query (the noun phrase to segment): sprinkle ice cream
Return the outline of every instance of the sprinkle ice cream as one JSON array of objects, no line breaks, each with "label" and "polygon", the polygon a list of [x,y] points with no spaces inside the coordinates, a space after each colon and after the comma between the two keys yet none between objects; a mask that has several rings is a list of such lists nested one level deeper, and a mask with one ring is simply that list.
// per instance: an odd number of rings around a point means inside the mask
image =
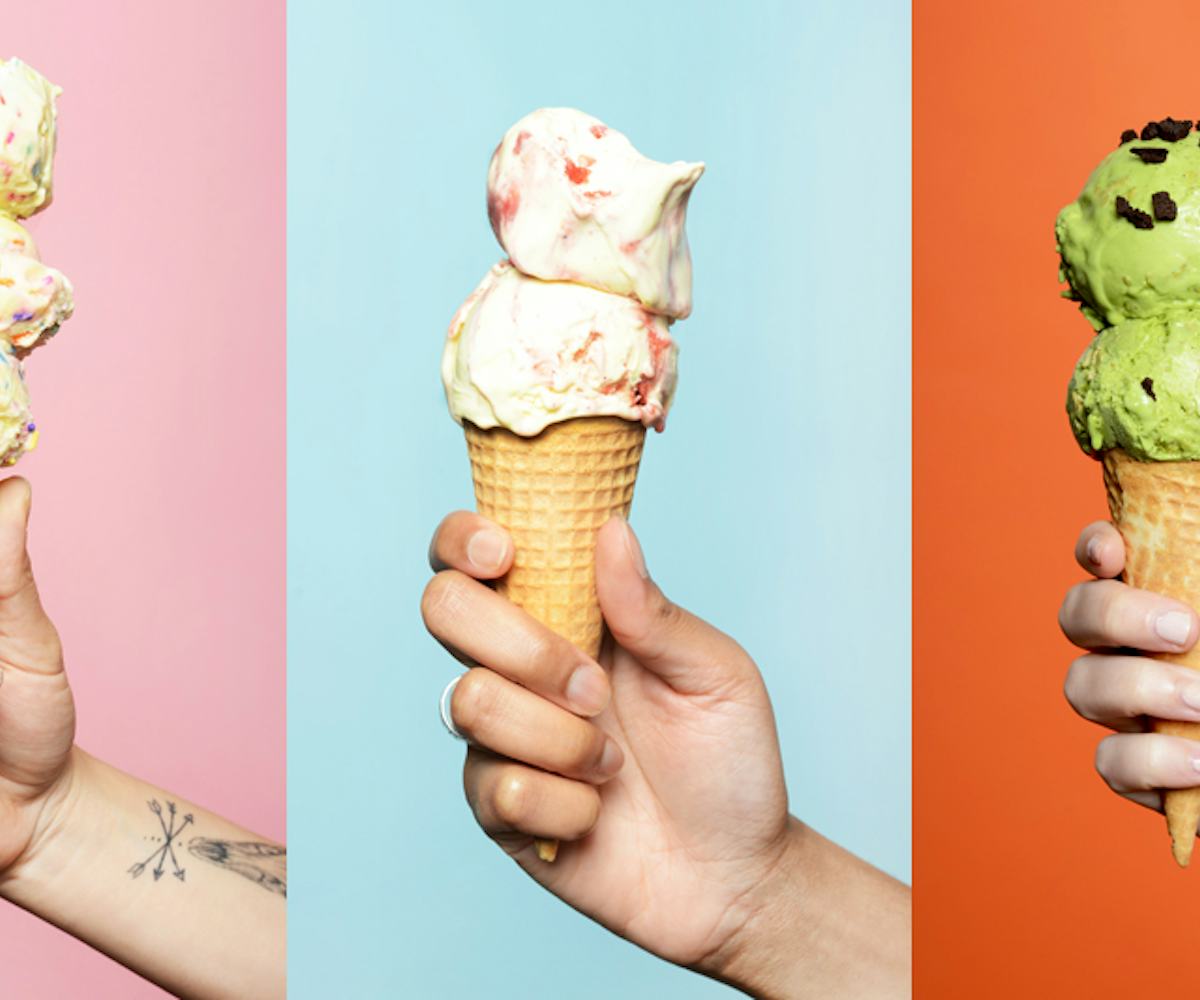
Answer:
[{"label": "sprinkle ice cream", "polygon": [[0,465],[12,465],[37,443],[37,428],[31,416],[22,360],[52,336],[73,311],[72,286],[64,274],[42,263],[37,246],[22,221],[51,205],[53,194],[53,164],[57,137],[55,101],[61,90],[16,58],[0,61]]}]

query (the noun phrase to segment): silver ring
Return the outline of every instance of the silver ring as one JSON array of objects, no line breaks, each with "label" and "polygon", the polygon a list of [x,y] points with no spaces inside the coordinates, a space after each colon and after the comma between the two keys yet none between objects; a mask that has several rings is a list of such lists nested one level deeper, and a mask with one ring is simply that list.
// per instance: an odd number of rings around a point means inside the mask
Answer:
[{"label": "silver ring", "polygon": [[452,679],[445,687],[439,700],[439,713],[443,724],[449,733],[457,739],[466,742],[466,737],[455,727],[450,710],[450,699],[462,676],[461,674]]}]

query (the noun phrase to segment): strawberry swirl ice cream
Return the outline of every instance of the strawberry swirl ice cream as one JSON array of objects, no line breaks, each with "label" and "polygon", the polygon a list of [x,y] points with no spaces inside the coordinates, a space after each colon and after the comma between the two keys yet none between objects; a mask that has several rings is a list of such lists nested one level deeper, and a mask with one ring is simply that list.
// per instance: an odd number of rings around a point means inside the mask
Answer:
[{"label": "strawberry swirl ice cream", "polygon": [[450,324],[442,362],[443,381],[452,417],[481,429],[500,427],[526,437],[536,436],[552,424],[582,417],[616,417],[662,430],[676,383],[677,348],[669,332],[670,324],[691,312],[691,262],[684,225],[689,194],[704,169],[703,164],[659,164],[640,155],[623,135],[578,110],[541,108],[510,128],[491,159],[488,182],[488,210],[492,226],[509,259],[496,264],[458,311]]},{"label": "strawberry swirl ice cream", "polygon": [[676,319],[686,318],[692,310],[691,259],[684,226],[689,195],[705,168],[703,163],[659,163],[640,154],[625,135],[575,109],[547,108],[532,112],[511,127],[492,156],[488,177],[488,209],[493,231],[516,268],[540,279],[573,281],[616,294],[635,296],[648,310]]},{"label": "strawberry swirl ice cream", "polygon": [[443,379],[453,414],[483,429],[501,426],[526,437],[538,434],[549,424],[574,417],[614,416],[661,428],[675,383],[676,350],[664,317],[649,312],[633,300],[569,282],[546,282],[526,276],[506,261],[496,264],[455,315],[443,359]]}]

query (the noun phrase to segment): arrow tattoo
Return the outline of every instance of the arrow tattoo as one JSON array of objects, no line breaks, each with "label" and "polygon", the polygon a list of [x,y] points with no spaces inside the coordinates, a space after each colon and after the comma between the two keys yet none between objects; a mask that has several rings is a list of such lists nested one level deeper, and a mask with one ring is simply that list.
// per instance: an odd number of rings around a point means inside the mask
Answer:
[{"label": "arrow tattoo", "polygon": [[138,878],[152,862],[158,861],[152,871],[154,881],[158,881],[166,871],[166,861],[169,856],[172,866],[172,873],[180,882],[185,881],[187,871],[179,863],[173,847],[180,839],[184,830],[195,821],[192,814],[185,815],[177,827],[178,816],[175,803],[168,801],[166,818],[161,806],[157,800],[149,800],[146,805],[158,819],[163,836],[163,843],[150,854],[144,861],[134,864],[128,871],[132,878]]}]

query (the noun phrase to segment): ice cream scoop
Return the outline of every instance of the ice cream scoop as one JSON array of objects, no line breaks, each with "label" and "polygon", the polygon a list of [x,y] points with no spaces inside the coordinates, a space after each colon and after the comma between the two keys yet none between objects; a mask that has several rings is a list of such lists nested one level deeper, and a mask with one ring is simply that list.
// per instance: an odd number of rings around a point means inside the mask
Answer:
[{"label": "ice cream scoop", "polygon": [[28,217],[50,204],[52,198],[53,162],[56,140],[56,98],[61,91],[33,69],[16,58],[0,61],[0,211],[18,218]]},{"label": "ice cream scoop", "polygon": [[0,253],[16,254],[40,260],[40,255],[32,235],[20,224],[13,219],[0,212]]},{"label": "ice cream scoop", "polygon": [[452,319],[443,357],[443,379],[452,416],[459,422],[467,421],[482,429],[500,426],[524,436],[536,435],[551,424],[579,417],[613,416],[662,429],[675,383],[677,349],[668,332],[668,321],[629,298],[573,283],[544,281],[526,276],[506,261],[494,266]]},{"label": "ice cream scoop", "polygon": [[1055,229],[1062,265],[1062,276],[1072,287],[1068,294],[1080,301],[1084,313],[1097,330],[1129,319],[1155,316],[1176,305],[1200,303],[1200,146],[1188,123],[1169,118],[1123,134],[1121,146],[1107,155],[1092,173],[1078,199],[1060,211]]},{"label": "ice cream scoop", "polygon": [[1067,396],[1067,411],[1076,441],[1090,455],[1117,448],[1140,462],[1200,461],[1200,310],[1178,309],[1149,319],[1133,319],[1101,331],[1088,346],[1075,369]]},{"label": "ice cream scoop", "polygon": [[62,273],[41,263],[33,240],[17,222],[0,216],[0,338],[11,344],[19,356],[24,356],[55,333],[61,323],[71,316],[74,307],[72,286]]},{"label": "ice cream scoop", "polygon": [[1068,391],[1068,411],[1073,432],[1082,449],[1092,455],[1117,448],[1139,461],[1200,461],[1200,309],[1177,308],[1162,316],[1128,321],[1104,330],[1094,337],[1077,365]]},{"label": "ice cream scoop", "polygon": [[689,195],[705,168],[703,163],[661,163],[640,155],[626,136],[583,112],[567,108],[540,108],[511,126],[494,153],[488,172],[488,212],[494,233],[517,270],[541,279],[576,282],[619,295],[632,295],[651,311],[672,318],[685,318],[692,309],[692,268],[684,223]]},{"label": "ice cream scoop", "polygon": [[0,341],[0,466],[12,466],[25,452],[34,449],[37,441],[37,434],[30,410],[30,403],[21,363],[12,350]]}]

